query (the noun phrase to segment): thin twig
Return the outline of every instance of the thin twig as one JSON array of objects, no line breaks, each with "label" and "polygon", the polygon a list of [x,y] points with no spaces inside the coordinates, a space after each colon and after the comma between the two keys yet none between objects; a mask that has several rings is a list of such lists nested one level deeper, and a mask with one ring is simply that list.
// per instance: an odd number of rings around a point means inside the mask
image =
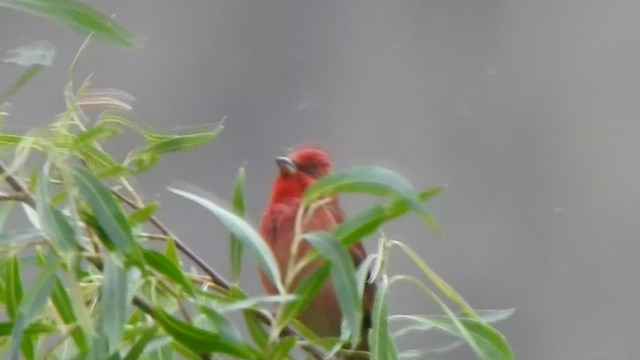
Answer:
[{"label": "thin twig", "polygon": [[[156,228],[160,233],[172,239],[176,245],[177,248],[190,259],[205,273],[211,278],[214,283],[225,290],[229,290],[231,287],[230,283],[209,266],[197,255],[190,249],[163,224],[154,216],[150,216],[149,220]],[[136,210],[142,208],[134,202],[116,191],[112,190],[112,194],[132,208]]]},{"label": "thin twig", "polygon": [[35,201],[33,197],[25,186],[16,178],[12,175],[8,173],[4,164],[0,163],[0,176],[3,176],[8,185],[17,193],[23,194],[24,198],[24,202],[31,206],[35,208]]},{"label": "thin twig", "polygon": [[14,193],[6,194],[7,193],[0,194],[0,202],[3,201],[25,202],[28,200],[28,196],[23,193],[18,192]]}]

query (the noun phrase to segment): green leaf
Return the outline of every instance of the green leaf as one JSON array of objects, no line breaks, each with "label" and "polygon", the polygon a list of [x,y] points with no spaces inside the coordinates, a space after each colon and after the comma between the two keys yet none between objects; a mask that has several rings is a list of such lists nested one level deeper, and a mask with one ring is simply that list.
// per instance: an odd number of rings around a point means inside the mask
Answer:
[{"label": "green leaf", "polygon": [[5,102],[14,95],[44,67],[41,65],[32,65],[23,71],[21,74],[4,92],[0,93],[0,104]]},{"label": "green leaf", "polygon": [[227,303],[221,303],[217,306],[216,310],[222,313],[233,311],[244,310],[258,305],[275,304],[285,303],[290,302],[296,300],[296,295],[292,294],[284,294],[280,295],[275,295],[259,296],[247,298]]},{"label": "green leaf", "polygon": [[228,317],[215,310],[211,307],[202,305],[199,305],[198,308],[215,327],[216,331],[226,338],[231,338],[241,342],[241,337],[238,331],[233,325]]},{"label": "green leaf", "polygon": [[136,342],[127,353],[123,360],[135,360],[140,358],[143,354],[145,348],[154,337],[157,332],[159,327],[156,325],[151,327],[146,331],[143,334]]},{"label": "green leaf", "polygon": [[[445,322],[450,321],[449,317],[444,315],[438,315],[428,314],[426,315],[394,315],[389,317],[389,320],[408,320],[411,322],[411,326],[402,328],[394,333],[394,337],[402,336],[408,333],[417,331],[424,332],[438,328],[429,322],[433,319],[435,321]],[[481,320],[489,324],[498,322],[508,319],[515,311],[515,309],[511,308],[510,309],[500,310],[475,310]],[[456,315],[460,320],[465,318],[474,320],[464,313],[465,312],[456,313]]]},{"label": "green leaf", "polygon": [[50,199],[51,197],[49,191],[50,181],[47,175],[43,174],[39,180],[35,199],[36,203],[36,207],[42,228],[51,241],[52,245],[56,249],[68,251],[75,248],[77,235],[74,228],[70,223],[67,217],[63,214],[61,210],[51,204]]},{"label": "green leaf", "polygon": [[172,152],[180,151],[197,147],[206,143],[213,139],[220,131],[221,127],[214,129],[216,130],[201,133],[181,135],[175,135],[170,138],[157,142],[148,145],[138,151],[139,154],[148,153],[157,155]]},{"label": "green leaf", "polygon": [[223,337],[216,333],[204,330],[196,327],[186,322],[177,319],[160,309],[154,309],[154,316],[166,332],[174,338],[174,340],[184,345],[189,348],[194,352],[203,353],[219,352],[243,358],[254,358],[253,354],[246,344],[238,342],[236,340]]},{"label": "green leaf", "polygon": [[465,330],[465,334],[460,331],[450,316],[436,315],[427,315],[425,316],[403,316],[404,318],[412,320],[414,324],[436,329],[448,334],[464,339],[468,343],[467,335],[472,338],[472,346],[481,359],[491,360],[514,359],[513,351],[502,334],[487,324],[468,317],[457,317],[460,324]]},{"label": "green leaf", "polygon": [[95,141],[111,137],[119,134],[118,129],[113,126],[109,124],[95,124],[87,129],[87,130],[80,132],[74,140],[72,146],[74,148],[78,148]]},{"label": "green leaf", "polygon": [[22,298],[15,318],[11,335],[12,339],[11,356],[12,359],[17,359],[18,355],[18,349],[21,344],[22,337],[27,326],[31,320],[36,314],[45,304],[53,287],[56,274],[56,269],[59,263],[56,255],[51,251],[47,258],[46,263],[42,266],[41,271],[32,282]]},{"label": "green leaf", "polygon": [[34,65],[51,66],[55,55],[55,48],[49,43],[45,41],[39,41],[19,48],[7,51],[5,55],[0,60],[0,62],[7,63],[11,63],[26,67],[29,67]]},{"label": "green leaf", "polygon": [[111,256],[104,256],[104,269],[103,267],[104,277],[100,296],[102,313],[99,324],[100,332],[105,335],[109,354],[113,353],[117,350],[126,320],[128,313],[129,305],[129,301],[127,277],[127,270],[116,263]]},{"label": "green leaf", "polygon": [[397,352],[392,338],[388,331],[387,313],[389,289],[389,282],[385,279],[377,290],[371,315],[372,319],[372,329],[369,338],[372,360],[392,360],[397,359]]},{"label": "green leaf", "polygon": [[96,172],[99,177],[120,176],[128,173],[132,170],[117,162],[103,151],[91,144],[87,143],[82,146],[77,148],[78,156],[84,160],[89,168]]},{"label": "green leaf", "polygon": [[243,312],[246,327],[250,335],[254,342],[259,348],[264,349],[267,347],[269,340],[269,333],[265,330],[263,325],[259,319],[256,313],[257,311],[252,309],[248,309]]},{"label": "green leaf", "polygon": [[161,253],[154,251],[155,250],[144,249],[143,251],[145,260],[148,265],[174,282],[180,285],[187,294],[194,295],[194,291],[192,286],[183,273],[171,260]]},{"label": "green leaf", "polygon": [[422,260],[418,254],[405,244],[397,241],[391,241],[390,244],[395,245],[401,248],[414,262],[422,271],[424,275],[436,285],[440,291],[441,291],[452,301],[457,305],[468,315],[476,320],[481,321],[480,317],[476,313],[473,309],[459,293],[458,293]]},{"label": "green leaf", "polygon": [[513,360],[513,354],[512,349],[502,334],[484,322],[476,316],[472,318],[461,318],[451,311],[447,305],[432,291],[425,285],[415,278],[410,276],[403,275],[395,278],[408,281],[416,285],[428,295],[447,315],[446,320],[432,318],[428,319],[432,325],[443,331],[450,333],[463,339],[467,342],[479,359],[484,360]]},{"label": "green leaf", "polygon": [[120,253],[133,255],[140,265],[142,262],[142,255],[139,246],[135,241],[131,228],[125,214],[120,205],[114,198],[109,189],[96,177],[85,169],[78,167],[74,167],[72,171],[80,192],[87,202],[93,213],[98,224],[115,246]]},{"label": "green leaf", "polygon": [[145,222],[149,220],[153,215],[158,206],[158,202],[150,202],[143,207],[130,214],[129,218],[132,222],[136,224],[140,224]]},{"label": "green leaf", "polygon": [[[55,284],[51,296],[52,303],[63,322],[67,325],[71,325],[76,326],[77,320],[72,302],[67,290],[60,279],[56,278]],[[71,337],[78,348],[80,352],[84,351],[88,349],[87,338],[85,334],[80,326],[77,326],[71,330]]]},{"label": "green leaf", "polygon": [[[240,217],[244,218],[245,214],[245,197],[244,192],[246,176],[245,168],[241,166],[238,170],[232,193],[232,209],[234,213]],[[230,253],[231,271],[232,283],[239,283],[242,260],[242,254],[243,248],[242,243],[236,236],[232,234],[230,240]]]},{"label": "green leaf", "polygon": [[363,315],[361,300],[358,290],[353,262],[347,250],[333,237],[329,234],[324,232],[312,232],[304,234],[304,238],[324,257],[330,261],[331,265],[331,276],[337,299],[351,337],[351,345],[357,346],[361,328]]},{"label": "green leaf", "polygon": [[28,13],[32,15],[42,17],[80,30],[86,33],[94,33],[95,35],[118,45],[126,47],[132,47],[137,46],[137,41],[131,33],[120,25],[112,18],[99,12],[90,6],[80,1],[72,0],[59,0],[55,1],[45,0],[8,0],[0,3],[0,6],[2,6]]},{"label": "green leaf", "polygon": [[238,216],[210,201],[192,193],[177,189],[171,188],[167,188],[172,192],[193,201],[202,206],[214,214],[232,234],[236,236],[256,259],[271,282],[276,286],[280,293],[285,293],[284,286],[282,285],[280,273],[277,263],[270,249],[262,238],[251,225]]},{"label": "green leaf", "polygon": [[[28,325],[24,332],[29,335],[34,335],[49,334],[54,332],[57,330],[56,326],[50,324],[35,322]],[[4,337],[10,335],[14,325],[13,322],[0,322],[0,337]]]},{"label": "green leaf", "polygon": [[414,188],[404,177],[393,171],[385,168],[374,166],[358,166],[342,170],[329,175],[322,177],[311,184],[306,190],[302,200],[305,205],[309,205],[311,202],[320,198],[345,192],[364,193],[381,196],[385,196],[392,195],[402,200],[422,217],[428,225],[438,232],[442,232],[440,227],[433,217],[425,210],[418,193]]},{"label": "green leaf", "polygon": [[172,237],[168,237],[165,241],[165,245],[164,252],[165,256],[176,266],[179,267],[180,265],[180,260],[177,251],[175,242]]},{"label": "green leaf", "polygon": [[23,241],[32,239],[36,237],[40,237],[44,235],[40,229],[32,228],[27,229],[19,230],[0,231],[0,246],[10,245],[14,245]]},{"label": "green leaf", "polygon": [[20,273],[20,266],[16,255],[11,255],[6,262],[5,267],[6,275],[5,273],[6,289],[6,310],[10,320],[16,319],[19,305],[22,299],[23,293],[22,283]]},{"label": "green leaf", "polygon": [[276,322],[276,326],[281,328],[290,323],[292,319],[296,318],[308,305],[322,286],[330,273],[331,265],[330,263],[325,263],[303,279],[296,288],[294,293],[297,299],[285,304]]},{"label": "green leaf", "polygon": [[[334,229],[332,233],[345,247],[353,244],[376,231],[383,223],[403,215],[410,209],[409,205],[403,200],[395,200],[387,205],[375,205],[353,216],[347,218]],[[419,193],[418,197],[424,201],[434,196],[445,188],[442,186],[438,186],[426,190]]]},{"label": "green leaf", "polygon": [[289,353],[295,345],[297,340],[296,337],[290,336],[280,339],[273,347],[269,355],[269,359],[286,359],[290,358]]}]

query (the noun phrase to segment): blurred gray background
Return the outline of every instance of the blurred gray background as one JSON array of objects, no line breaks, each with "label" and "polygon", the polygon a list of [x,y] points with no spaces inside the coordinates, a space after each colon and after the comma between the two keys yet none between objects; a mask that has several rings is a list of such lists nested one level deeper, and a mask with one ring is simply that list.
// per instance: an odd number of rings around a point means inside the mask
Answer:
[{"label": "blurred gray background", "polygon": [[[517,308],[516,315],[499,327],[511,341],[519,359],[635,359],[640,336],[637,280],[640,224],[640,140],[640,1],[425,1],[239,1],[102,1],[90,2],[145,38],[142,49],[127,52],[95,41],[82,58],[77,75],[94,74],[92,86],[123,89],[137,98],[131,118],[154,131],[227,119],[225,132],[211,145],[185,153],[167,156],[154,170],[135,180],[148,198],[162,201],[161,217],[181,237],[224,274],[228,274],[227,235],[208,213],[164,190],[175,181],[188,181],[227,199],[237,167],[246,160],[249,214],[255,224],[266,201],[274,170],[273,157],[284,153],[287,146],[310,140],[322,141],[334,156],[337,168],[357,164],[380,164],[403,172],[419,188],[447,182],[449,188],[428,205],[448,232],[441,238],[430,232],[414,215],[385,227],[389,237],[407,242],[477,308]],[[12,115],[4,124],[15,131],[45,124],[65,108],[62,95],[67,69],[83,37],[44,20],[4,9],[0,11],[0,49],[9,49],[38,40],[52,41],[58,51],[54,66],[42,72],[13,99]],[[392,298],[392,313],[418,313],[435,310],[416,290],[400,285]],[[260,293],[252,259],[248,259],[242,282],[252,293]],[[419,273],[405,258],[396,253],[390,265],[393,273]],[[4,65],[0,69],[0,85],[6,86],[19,71]],[[350,214],[362,207],[361,197],[346,198]],[[470,352],[461,349],[448,358],[471,359]],[[408,347],[425,344],[419,337]],[[375,250],[375,238],[365,244]]]}]

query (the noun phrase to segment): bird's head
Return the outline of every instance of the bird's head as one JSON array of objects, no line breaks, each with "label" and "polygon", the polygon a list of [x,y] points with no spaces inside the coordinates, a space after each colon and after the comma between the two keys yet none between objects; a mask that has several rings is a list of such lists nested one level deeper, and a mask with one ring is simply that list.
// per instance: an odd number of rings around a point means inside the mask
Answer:
[{"label": "bird's head", "polygon": [[280,156],[275,159],[278,170],[278,172],[274,180],[271,201],[274,202],[297,199],[301,198],[309,184],[313,183],[313,178],[301,171],[293,160],[288,157]]},{"label": "bird's head", "polygon": [[315,179],[326,175],[331,172],[332,163],[326,152],[316,148],[306,147],[295,150],[288,158],[294,163],[298,170]]}]

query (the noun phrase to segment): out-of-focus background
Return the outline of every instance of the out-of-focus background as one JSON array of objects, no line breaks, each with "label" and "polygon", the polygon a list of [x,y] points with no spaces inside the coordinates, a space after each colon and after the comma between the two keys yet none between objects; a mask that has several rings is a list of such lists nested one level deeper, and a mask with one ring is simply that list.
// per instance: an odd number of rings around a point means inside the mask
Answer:
[{"label": "out-of-focus background", "polygon": [[[248,209],[255,224],[266,201],[274,168],[273,157],[284,154],[287,147],[309,140],[322,141],[333,154],[337,168],[358,164],[380,164],[403,172],[420,188],[447,182],[449,188],[429,205],[446,230],[446,235],[438,238],[413,216],[385,227],[388,237],[405,241],[477,308],[517,308],[516,314],[499,327],[513,343],[518,359],[633,359],[637,354],[640,312],[637,257],[640,252],[640,140],[640,1],[421,1],[238,1],[101,1],[90,2],[145,38],[142,49],[125,51],[95,41],[81,58],[77,75],[93,73],[92,86],[124,89],[138,98],[131,118],[154,131],[226,119],[226,129],[213,145],[165,158],[158,167],[136,181],[148,198],[162,201],[161,216],[179,236],[224,274],[228,274],[227,236],[206,212],[164,190],[175,181],[187,181],[227,198],[237,168],[246,160]],[[54,66],[43,71],[16,96],[5,127],[23,129],[45,124],[65,108],[62,94],[67,69],[84,38],[54,24],[3,8],[0,12],[0,49],[11,49],[40,39],[53,43],[58,51]],[[414,289],[398,287],[391,304],[392,313],[417,313],[435,310]],[[254,293],[260,292],[249,258],[243,276],[243,284]],[[402,256],[392,257],[391,271],[418,273]],[[0,66],[0,80],[6,87],[19,70]],[[352,213],[362,206],[361,197],[348,197],[347,209]],[[472,358],[465,350],[452,353],[449,358]],[[375,250],[375,238],[366,245]]]}]

